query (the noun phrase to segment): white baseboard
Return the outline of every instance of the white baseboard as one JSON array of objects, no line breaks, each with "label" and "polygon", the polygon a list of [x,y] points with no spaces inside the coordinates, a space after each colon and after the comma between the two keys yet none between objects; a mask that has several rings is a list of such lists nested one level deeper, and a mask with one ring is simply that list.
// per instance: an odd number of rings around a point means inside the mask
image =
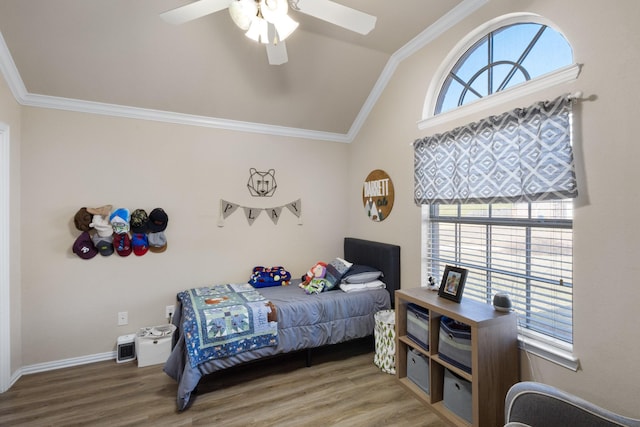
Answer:
[{"label": "white baseboard", "polygon": [[53,370],[71,367],[109,360],[114,360],[116,357],[116,352],[114,351],[79,357],[47,362],[25,366],[21,368],[12,375],[11,379],[10,388],[21,376]]}]

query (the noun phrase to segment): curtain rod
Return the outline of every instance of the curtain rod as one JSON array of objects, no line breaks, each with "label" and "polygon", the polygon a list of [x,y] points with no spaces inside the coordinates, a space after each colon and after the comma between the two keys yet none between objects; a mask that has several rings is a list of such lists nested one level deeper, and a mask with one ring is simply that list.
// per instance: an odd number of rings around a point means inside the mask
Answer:
[{"label": "curtain rod", "polygon": [[577,91],[573,93],[570,93],[567,97],[572,100],[577,101],[582,99],[583,93],[582,91]]}]

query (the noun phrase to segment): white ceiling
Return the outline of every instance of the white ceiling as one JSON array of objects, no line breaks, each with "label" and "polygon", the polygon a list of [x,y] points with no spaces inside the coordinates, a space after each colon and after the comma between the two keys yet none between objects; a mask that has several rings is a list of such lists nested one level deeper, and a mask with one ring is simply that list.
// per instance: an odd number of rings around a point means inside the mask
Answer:
[{"label": "white ceiling", "polygon": [[160,13],[190,3],[184,0],[1,0],[0,8],[0,67],[14,94],[22,104],[143,118],[208,126],[348,142],[352,139],[399,62],[489,0],[409,0],[393,1],[371,0],[335,0],[342,4],[377,16],[376,28],[365,37],[295,11],[289,12],[301,25],[286,41],[289,62],[280,66],[268,65],[265,47],[250,40],[235,26],[226,10],[177,26],[169,24],[158,17]]}]

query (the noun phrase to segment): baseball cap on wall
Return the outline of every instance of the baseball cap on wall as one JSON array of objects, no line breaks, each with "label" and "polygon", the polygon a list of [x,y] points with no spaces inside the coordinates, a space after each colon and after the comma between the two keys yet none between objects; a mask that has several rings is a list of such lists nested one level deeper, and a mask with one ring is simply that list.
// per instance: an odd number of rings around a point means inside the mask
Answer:
[{"label": "baseball cap on wall", "polygon": [[94,208],[86,208],[89,213],[93,215],[108,216],[109,216],[110,213],[112,209],[112,205],[105,205],[100,207]]},{"label": "baseball cap on wall", "polygon": [[81,207],[77,212],[74,217],[74,223],[77,229],[81,231],[89,231],[91,226],[90,226],[92,219],[92,214],[89,213],[86,207]]},{"label": "baseball cap on wall", "polygon": [[167,248],[167,240],[164,232],[159,232],[155,233],[148,233],[148,239],[149,249],[151,252],[158,253],[164,252]]},{"label": "baseball cap on wall", "polygon": [[147,212],[142,209],[137,209],[132,212],[131,217],[130,223],[131,231],[134,233],[144,233],[147,231],[148,217]]},{"label": "baseball cap on wall", "polygon": [[113,239],[112,235],[104,237],[96,233],[92,236],[92,240],[94,244],[100,255],[105,256],[109,256],[113,254],[114,250],[113,243]]},{"label": "baseball cap on wall", "polygon": [[149,247],[148,238],[146,234],[142,233],[133,233],[131,241],[131,245],[133,249],[133,253],[137,256],[141,256],[147,253]]},{"label": "baseball cap on wall", "polygon": [[73,252],[78,256],[83,259],[90,259],[94,257],[99,253],[95,246],[88,231],[84,231],[75,241],[72,248]]},{"label": "baseball cap on wall", "polygon": [[108,219],[104,216],[96,214],[94,215],[90,226],[94,228],[100,237],[110,237],[113,233],[113,229]]},{"label": "baseball cap on wall", "polygon": [[129,231],[130,225],[129,226],[131,216],[129,210],[124,208],[121,208],[114,211],[110,216],[110,220],[114,233],[119,234],[127,233]]},{"label": "baseball cap on wall", "polygon": [[165,211],[161,208],[154,208],[149,215],[148,221],[147,228],[149,232],[161,232],[166,230],[168,222],[168,216]]},{"label": "baseball cap on wall", "polygon": [[122,234],[114,234],[113,239],[113,244],[114,248],[118,255],[124,257],[129,256],[132,252],[131,239],[128,233],[124,233]]}]

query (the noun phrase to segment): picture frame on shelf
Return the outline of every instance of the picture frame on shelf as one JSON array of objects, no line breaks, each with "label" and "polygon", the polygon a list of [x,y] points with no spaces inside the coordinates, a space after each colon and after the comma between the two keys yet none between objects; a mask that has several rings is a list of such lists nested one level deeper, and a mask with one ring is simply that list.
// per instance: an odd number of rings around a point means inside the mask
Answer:
[{"label": "picture frame on shelf", "polygon": [[438,292],[438,296],[454,301],[458,303],[461,301],[468,270],[454,266],[446,265],[441,283]]}]

